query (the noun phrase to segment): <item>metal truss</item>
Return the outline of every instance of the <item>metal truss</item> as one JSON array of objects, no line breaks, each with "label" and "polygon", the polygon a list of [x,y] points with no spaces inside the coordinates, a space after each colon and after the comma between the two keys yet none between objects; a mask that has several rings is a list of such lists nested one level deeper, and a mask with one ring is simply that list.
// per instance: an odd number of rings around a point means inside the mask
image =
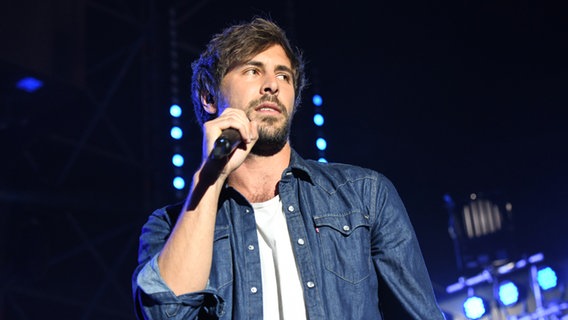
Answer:
[{"label": "metal truss", "polygon": [[12,67],[9,62],[1,66],[15,78],[24,73],[33,73],[44,81],[44,87],[33,95],[3,89],[1,99],[3,120],[0,129],[0,136],[8,151],[2,161],[2,180],[0,184],[0,233],[4,244],[0,252],[0,267],[2,283],[0,293],[0,319],[132,319],[134,315],[132,303],[130,277],[135,266],[139,231],[152,206],[167,201],[168,193],[160,185],[156,152],[160,151],[161,113],[166,92],[160,85],[169,74],[158,66],[163,53],[159,50],[159,38],[168,38],[160,24],[166,12],[153,1],[94,1],[55,3],[45,16],[54,20],[68,14],[77,16],[62,19],[73,24],[55,22],[42,27],[54,30],[46,35],[63,40],[52,42],[52,53],[65,53],[65,47],[77,47],[76,53],[84,54],[78,63],[76,56],[67,56],[62,63],[81,76],[73,79],[58,73],[59,67],[54,65],[50,72],[31,70],[26,66]]},{"label": "metal truss", "polygon": [[[51,57],[49,66],[42,69],[3,60],[0,53],[0,68],[4,76],[0,80],[0,141],[5,151],[0,161],[0,239],[4,245],[0,249],[0,319],[133,319],[134,315],[131,293],[131,275],[136,265],[138,238],[142,226],[152,209],[180,199],[170,186],[171,168],[169,161],[172,149],[168,135],[171,123],[166,109],[175,93],[187,111],[191,109],[188,93],[190,74],[189,63],[198,56],[205,39],[225,25],[212,20],[211,8],[222,5],[213,1],[126,1],[93,0],[48,2],[28,0],[23,2],[30,13],[43,19],[29,28],[42,33],[27,40],[27,45],[43,40],[51,45],[45,52],[22,52],[38,58]],[[11,87],[14,80],[30,73],[44,81],[44,87],[32,94],[20,92]],[[188,137],[183,143],[188,150],[201,150],[200,130],[190,115],[183,120]],[[214,12],[215,17],[227,22],[234,22],[235,9]],[[282,4],[288,21],[292,24],[293,4],[291,0]],[[188,153],[189,166],[196,165],[201,155]],[[14,33],[22,28],[14,24]]]}]

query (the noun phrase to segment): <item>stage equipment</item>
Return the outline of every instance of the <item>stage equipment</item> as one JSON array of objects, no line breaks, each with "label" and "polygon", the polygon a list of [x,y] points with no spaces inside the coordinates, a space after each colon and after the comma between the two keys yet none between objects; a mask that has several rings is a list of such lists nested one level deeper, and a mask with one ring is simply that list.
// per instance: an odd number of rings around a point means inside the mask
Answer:
[{"label": "stage equipment", "polygon": [[518,260],[486,268],[477,274],[469,277],[460,277],[457,282],[446,287],[446,293],[450,296],[440,301],[440,305],[444,311],[450,314],[456,319],[520,320],[551,320],[568,319],[568,305],[565,288],[561,283],[559,275],[550,264],[545,262],[543,253],[537,253]]}]

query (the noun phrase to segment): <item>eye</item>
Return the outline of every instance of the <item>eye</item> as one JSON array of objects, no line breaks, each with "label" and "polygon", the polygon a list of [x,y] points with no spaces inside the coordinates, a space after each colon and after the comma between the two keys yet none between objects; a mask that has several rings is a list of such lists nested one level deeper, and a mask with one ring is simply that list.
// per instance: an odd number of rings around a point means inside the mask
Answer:
[{"label": "eye", "polygon": [[279,73],[281,74],[277,74],[277,78],[281,80],[283,80],[287,82],[290,82],[291,78],[290,74],[286,73]]},{"label": "eye", "polygon": [[248,68],[250,69],[246,69],[244,72],[245,75],[256,75],[260,73],[260,71],[258,69],[254,68]]}]

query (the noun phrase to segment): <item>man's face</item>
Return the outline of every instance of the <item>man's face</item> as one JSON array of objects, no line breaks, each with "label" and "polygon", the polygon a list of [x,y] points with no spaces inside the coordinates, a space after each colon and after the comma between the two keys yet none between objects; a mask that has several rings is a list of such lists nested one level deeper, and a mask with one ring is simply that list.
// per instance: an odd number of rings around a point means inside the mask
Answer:
[{"label": "man's face", "polygon": [[258,54],[242,64],[237,66],[227,73],[221,82],[221,98],[218,105],[220,114],[227,106],[244,110],[250,120],[254,120],[258,123],[259,139],[251,152],[260,155],[270,155],[280,150],[287,143],[294,109],[295,95],[292,70],[290,61],[281,46],[275,45]]}]

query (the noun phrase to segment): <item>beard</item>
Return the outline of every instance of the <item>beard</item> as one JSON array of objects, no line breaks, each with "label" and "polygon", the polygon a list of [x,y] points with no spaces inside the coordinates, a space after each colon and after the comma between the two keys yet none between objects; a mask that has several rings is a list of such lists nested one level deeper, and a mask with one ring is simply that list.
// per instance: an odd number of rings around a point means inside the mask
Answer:
[{"label": "beard", "polygon": [[273,116],[267,116],[257,117],[253,118],[258,122],[258,132],[259,136],[257,141],[251,150],[251,153],[258,156],[271,156],[282,150],[288,141],[291,127],[291,119],[284,105],[279,101],[277,97],[270,95],[266,95],[261,98],[250,103],[249,103],[247,115],[251,120],[251,115],[256,107],[263,102],[268,101],[276,103],[279,107],[281,112],[284,117],[284,121],[280,123],[278,118]]}]

